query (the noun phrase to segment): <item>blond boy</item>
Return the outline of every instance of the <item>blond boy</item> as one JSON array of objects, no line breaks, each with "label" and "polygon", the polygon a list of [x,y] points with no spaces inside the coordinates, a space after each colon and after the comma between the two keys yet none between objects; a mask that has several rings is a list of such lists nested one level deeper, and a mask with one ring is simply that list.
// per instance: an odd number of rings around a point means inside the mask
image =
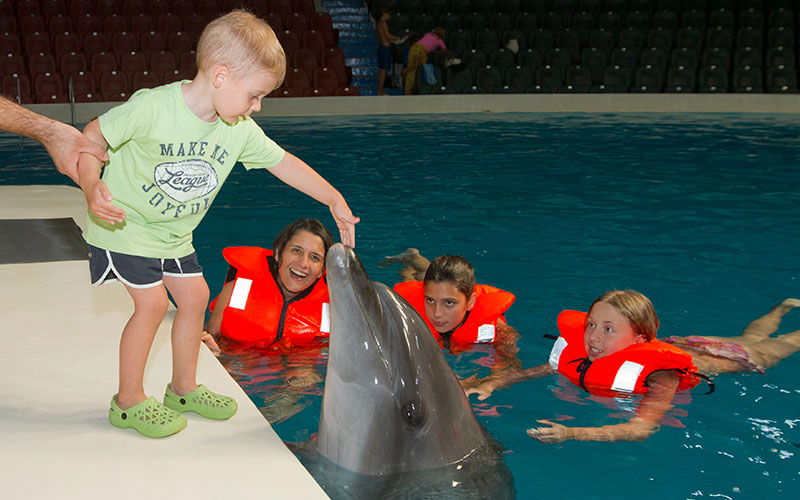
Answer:
[{"label": "blond boy", "polygon": [[[280,180],[328,206],[340,230],[342,243],[355,246],[355,218],[341,194],[306,164],[270,140],[248,115],[260,109],[262,99],[281,84],[286,69],[285,55],[271,27],[248,12],[235,10],[210,23],[201,35],[197,50],[198,72],[195,79],[137,92],[125,103],[89,123],[83,132],[90,140],[109,148],[109,158],[100,181],[101,162],[85,153],[79,162],[79,177],[90,211],[84,236],[89,244],[91,280],[95,286],[110,280],[121,280],[134,301],[135,311],[123,331],[120,343],[119,392],[112,398],[109,420],[116,427],[132,428],[149,437],[162,437],[180,431],[187,423],[181,412],[192,411],[211,419],[227,419],[237,411],[235,400],[211,392],[194,380],[209,291],[192,245],[192,231],[200,222],[237,160],[247,168],[266,168]],[[143,375],[152,341],[168,307],[167,290],[178,305],[172,329],[173,373],[162,404],[144,394]]]}]

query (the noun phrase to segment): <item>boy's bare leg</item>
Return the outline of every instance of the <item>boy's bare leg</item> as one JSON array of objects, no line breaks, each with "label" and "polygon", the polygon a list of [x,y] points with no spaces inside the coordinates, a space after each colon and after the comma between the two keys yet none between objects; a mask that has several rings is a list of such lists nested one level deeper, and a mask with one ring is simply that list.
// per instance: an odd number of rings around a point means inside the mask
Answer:
[{"label": "boy's bare leg", "polygon": [[189,277],[180,277],[164,276],[164,283],[177,304],[177,309],[172,328],[172,343],[173,373],[171,383],[171,390],[178,395],[188,394],[197,388],[196,373],[201,339],[203,334],[204,313],[209,300],[209,289],[203,276]]},{"label": "boy's bare leg", "polygon": [[123,330],[120,342],[119,361],[119,389],[117,399],[117,405],[122,409],[127,409],[147,399],[143,387],[143,380],[144,372],[149,353],[156,333],[165,315],[168,305],[167,293],[163,286],[140,289],[125,286],[134,302],[134,312]]},{"label": "boy's bare leg", "polygon": [[378,95],[384,95],[384,85],[385,79],[387,72],[387,70],[383,69],[379,69],[378,76]]},{"label": "boy's bare leg", "polygon": [[768,369],[778,364],[779,362],[800,350],[800,330],[781,335],[776,338],[766,338],[759,342],[745,346],[752,360],[760,364],[764,369]]}]

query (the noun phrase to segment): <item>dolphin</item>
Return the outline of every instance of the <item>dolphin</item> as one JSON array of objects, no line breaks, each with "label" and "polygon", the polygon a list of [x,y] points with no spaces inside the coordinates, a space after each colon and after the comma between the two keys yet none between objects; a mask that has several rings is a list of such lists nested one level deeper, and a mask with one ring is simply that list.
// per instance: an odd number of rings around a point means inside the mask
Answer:
[{"label": "dolphin", "polygon": [[329,249],[326,260],[326,273],[330,297],[331,323],[328,363],[319,426],[314,443],[316,453],[327,463],[327,467],[309,468],[332,498],[430,498],[446,492],[445,498],[514,498],[513,478],[504,463],[497,446],[477,421],[463,390],[424,321],[414,308],[384,284],[371,282],[362,264],[352,248],[337,243]]}]

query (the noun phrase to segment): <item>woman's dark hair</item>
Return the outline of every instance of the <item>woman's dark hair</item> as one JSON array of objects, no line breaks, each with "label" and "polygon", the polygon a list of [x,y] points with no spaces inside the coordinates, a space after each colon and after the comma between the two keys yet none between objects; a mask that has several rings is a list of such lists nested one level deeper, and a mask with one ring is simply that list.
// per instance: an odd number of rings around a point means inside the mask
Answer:
[{"label": "woman's dark hair", "polygon": [[432,282],[437,283],[449,283],[456,287],[457,290],[462,293],[468,298],[472,295],[476,282],[473,266],[468,260],[460,256],[454,255],[444,255],[436,258],[428,267],[424,277],[424,283]]},{"label": "woman's dark hair", "polygon": [[326,255],[328,250],[333,243],[333,238],[331,234],[323,224],[317,219],[300,218],[288,225],[278,234],[273,243],[273,254],[278,261],[282,252],[289,240],[299,231],[306,231],[319,237],[323,243],[325,254]]}]

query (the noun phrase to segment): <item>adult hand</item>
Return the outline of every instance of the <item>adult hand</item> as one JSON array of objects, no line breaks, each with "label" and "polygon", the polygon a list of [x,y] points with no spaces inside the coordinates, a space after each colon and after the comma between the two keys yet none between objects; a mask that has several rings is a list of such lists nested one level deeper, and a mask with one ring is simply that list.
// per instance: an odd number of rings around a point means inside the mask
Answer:
[{"label": "adult hand", "polygon": [[339,230],[342,244],[355,249],[355,224],[360,223],[360,218],[353,215],[349,207],[342,198],[341,201],[331,206],[330,210],[333,217]]},{"label": "adult hand", "polygon": [[569,430],[566,426],[552,422],[548,420],[537,420],[537,423],[549,425],[551,427],[541,427],[528,429],[527,434],[531,437],[548,444],[557,443],[562,442],[568,438]]},{"label": "adult hand", "polygon": [[73,127],[60,122],[52,121],[51,133],[42,138],[42,143],[52,158],[59,172],[70,177],[77,185],[79,180],[78,175],[78,160],[81,154],[86,153],[90,154],[102,162],[107,161],[108,157],[107,151],[87,138],[79,131]]}]

